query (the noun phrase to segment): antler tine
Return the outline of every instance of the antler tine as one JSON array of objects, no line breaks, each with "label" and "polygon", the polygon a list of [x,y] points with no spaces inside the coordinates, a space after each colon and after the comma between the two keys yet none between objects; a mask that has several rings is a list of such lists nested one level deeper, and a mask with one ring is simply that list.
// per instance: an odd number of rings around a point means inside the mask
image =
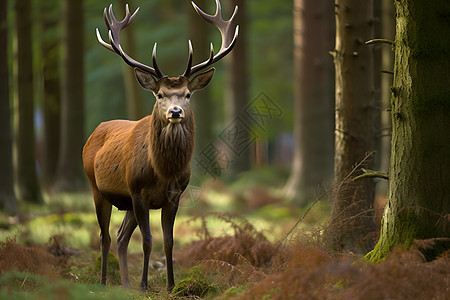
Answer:
[{"label": "antler tine", "polygon": [[153,64],[154,68],[150,67],[135,60],[123,51],[122,47],[120,44],[120,31],[130,24],[136,16],[139,10],[139,8],[131,15],[127,4],[125,8],[126,12],[125,18],[121,21],[117,21],[112,9],[112,3],[107,10],[107,8],[104,9],[104,17],[105,23],[108,29],[108,33],[110,44],[106,43],[101,37],[98,28],[96,30],[97,38],[101,45],[102,45],[109,50],[114,52],[120,55],[125,62],[129,65],[151,74],[159,79],[166,77],[159,69],[156,62],[156,42],[154,49],[152,57],[153,57]]},{"label": "antler tine", "polygon": [[188,40],[189,54],[187,67],[185,73],[184,72],[183,76],[188,77],[189,75],[188,73],[190,72],[192,65],[193,54],[193,50],[191,40]]},{"label": "antler tine", "polygon": [[[221,5],[219,1],[220,0],[216,0],[216,11],[214,15],[209,15],[202,11],[193,1],[191,2],[194,8],[201,17],[218,28],[221,34],[222,42],[221,47],[218,53],[214,55],[213,51],[213,47],[211,43],[211,51],[209,59],[201,63],[191,67],[191,63],[188,63],[188,66],[183,76],[188,77],[197,72],[211,65],[219,60],[228,54],[233,48],[235,44],[238,35],[239,27],[238,25],[235,26],[235,18],[238,10],[238,6],[236,6],[232,15],[230,19],[226,21],[222,19],[221,12]],[[192,52],[190,48],[189,60],[192,60]],[[232,28],[235,27],[234,34]]]}]

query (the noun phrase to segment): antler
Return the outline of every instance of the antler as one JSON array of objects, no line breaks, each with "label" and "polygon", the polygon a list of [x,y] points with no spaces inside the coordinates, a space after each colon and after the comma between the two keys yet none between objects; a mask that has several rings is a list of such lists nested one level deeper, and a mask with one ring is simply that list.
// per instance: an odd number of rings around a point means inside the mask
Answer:
[{"label": "antler", "polygon": [[111,3],[109,7],[109,20],[108,17],[108,12],[106,7],[104,10],[104,17],[105,23],[109,31],[108,33],[109,37],[110,44],[106,43],[101,37],[98,28],[96,28],[96,32],[98,41],[107,49],[116,53],[120,55],[125,62],[129,65],[133,67],[149,73],[159,79],[163,78],[167,76],[160,71],[156,62],[156,51],[157,43],[154,44],[152,56],[153,64],[153,68],[139,62],[135,60],[126,54],[123,50],[120,44],[120,31],[129,25],[134,19],[139,9],[138,7],[135,12],[131,16],[128,5],[127,3],[126,8],[126,15],[124,19],[119,22],[114,16]]},{"label": "antler", "polygon": [[[194,8],[201,17],[218,28],[221,33],[222,40],[221,47],[218,53],[214,56],[214,50],[212,42],[210,45],[210,54],[209,59],[192,67],[192,61],[193,51],[191,42],[189,39],[189,53],[188,64],[186,70],[182,76],[189,77],[195,73],[215,63],[228,54],[233,48],[235,44],[239,29],[239,25],[235,25],[235,18],[239,7],[237,5],[231,17],[228,21],[223,20],[221,16],[221,5],[219,0],[215,0],[217,6],[215,15],[209,15],[205,13],[193,2],[191,2]],[[101,45],[109,50],[119,54],[126,63],[133,67],[149,73],[159,79],[166,77],[160,70],[156,61],[156,51],[157,43],[154,44],[152,55],[153,67],[150,67],[135,60],[124,52],[120,44],[120,31],[129,25],[134,19],[139,9],[138,7],[131,16],[128,5],[126,5],[126,17],[121,21],[117,21],[113,13],[112,4],[104,10],[104,18],[108,31],[109,40],[110,44],[106,43],[101,37],[98,28],[96,30],[97,38]],[[231,29],[235,26],[234,33]]]},{"label": "antler", "polygon": [[215,56],[212,42],[210,45],[210,54],[209,59],[203,62],[192,67],[192,59],[193,53],[192,44],[189,39],[189,55],[188,64],[183,76],[188,78],[195,73],[213,64],[218,61],[229,53],[233,48],[235,44],[239,29],[239,25],[235,25],[234,34],[232,30],[234,26],[234,19],[236,16],[238,9],[237,5],[231,17],[228,21],[223,20],[221,16],[221,5],[219,1],[220,0],[216,0],[216,4],[217,6],[215,15],[209,15],[203,12],[193,1],[191,2],[194,8],[200,16],[210,23],[217,27],[221,33],[222,40],[221,47],[218,53]]}]

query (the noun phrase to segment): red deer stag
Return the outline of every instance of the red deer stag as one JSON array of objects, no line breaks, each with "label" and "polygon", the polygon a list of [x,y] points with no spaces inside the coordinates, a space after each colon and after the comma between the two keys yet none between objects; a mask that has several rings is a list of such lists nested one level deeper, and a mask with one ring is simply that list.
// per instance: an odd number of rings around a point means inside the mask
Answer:
[{"label": "red deer stag", "polygon": [[143,88],[153,92],[156,98],[152,114],[137,121],[117,120],[101,123],[90,136],[83,150],[83,165],[92,188],[98,222],[100,227],[101,259],[101,283],[106,284],[107,259],[110,247],[109,227],[112,205],[126,212],[123,222],[118,232],[117,241],[121,278],[123,287],[130,287],[127,264],[127,250],[130,238],[137,225],[141,230],[144,258],[141,287],[144,291],[147,287],[149,259],[152,247],[152,238],[149,226],[149,209],[162,209],[161,216],[167,272],[167,289],[171,290],[174,286],[172,253],[173,245],[173,226],[181,195],[189,183],[190,175],[190,162],[193,151],[195,126],[193,113],[190,107],[190,98],[192,93],[205,87],[211,79],[215,69],[212,68],[190,79],[194,74],[208,67],[222,58],[232,50],[238,34],[238,27],[235,23],[237,7],[229,21],[222,20],[220,2],[216,0],[217,7],[215,15],[208,15],[192,2],[194,8],[200,16],[220,30],[222,42],[219,52],[215,56],[212,44],[209,58],[198,65],[192,66],[193,49],[190,41],[188,63],[184,74],[176,78],[169,78],[161,72],[156,63],[156,42],[153,51],[153,67],[145,65],[133,59],[124,52],[120,43],[120,31],[131,23],[137,14],[138,9],[131,15],[127,5],[125,18],[121,21],[117,21],[110,6],[109,11],[105,8],[104,17],[109,33],[109,44],[103,41],[97,28],[97,40],[106,48],[121,56],[124,61],[134,69],[138,81]]}]

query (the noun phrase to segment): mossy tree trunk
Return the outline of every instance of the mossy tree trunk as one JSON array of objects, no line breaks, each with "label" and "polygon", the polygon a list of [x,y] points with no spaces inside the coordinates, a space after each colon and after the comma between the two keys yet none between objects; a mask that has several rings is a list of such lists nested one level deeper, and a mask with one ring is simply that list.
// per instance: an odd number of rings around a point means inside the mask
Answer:
[{"label": "mossy tree trunk", "polygon": [[425,239],[449,236],[448,216],[450,209],[450,86],[449,82],[450,58],[450,3],[446,0],[426,1],[406,0],[395,1],[396,11],[396,25],[394,79],[391,98],[392,124],[391,161],[390,159],[388,198],[383,217],[381,233],[379,240],[373,251],[365,257],[376,262],[383,260],[388,254],[394,245],[401,244],[408,246],[416,239]]},{"label": "mossy tree trunk", "polygon": [[[335,70],[335,120],[336,124],[335,133],[335,161],[334,176],[337,187],[335,193],[334,206],[331,223],[326,234],[326,238],[330,247],[336,250],[346,249],[359,253],[365,253],[374,246],[376,230],[373,211],[374,195],[374,183],[372,179],[365,179],[354,182],[348,179],[355,165],[363,160],[368,153],[376,149],[376,135],[378,128],[373,125],[378,124],[375,119],[378,115],[374,94],[374,84],[373,49],[363,43],[372,38],[374,33],[373,10],[373,1],[347,0],[336,0],[335,4],[336,16],[336,42],[334,54]],[[351,178],[361,174],[362,170],[358,169],[352,174]],[[372,163],[369,159],[364,167],[371,169]]]},{"label": "mossy tree trunk", "polygon": [[303,206],[314,200],[314,195],[318,188],[331,182],[333,175],[333,165],[334,143],[333,137],[334,117],[332,58],[329,53],[333,46],[332,41],[334,27],[333,22],[333,3],[328,0],[313,1],[305,0],[294,0],[294,45],[295,93],[295,116],[294,133],[296,146],[294,152],[293,164],[290,176],[285,188],[285,193],[295,204]]}]

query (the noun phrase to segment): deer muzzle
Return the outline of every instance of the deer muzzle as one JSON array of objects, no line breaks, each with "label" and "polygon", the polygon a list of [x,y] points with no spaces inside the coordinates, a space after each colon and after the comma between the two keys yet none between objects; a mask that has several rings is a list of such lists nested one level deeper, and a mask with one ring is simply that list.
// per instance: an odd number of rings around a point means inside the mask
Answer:
[{"label": "deer muzzle", "polygon": [[184,117],[185,116],[184,111],[181,107],[177,106],[171,106],[167,111],[166,116],[168,120],[172,123],[180,123]]}]

